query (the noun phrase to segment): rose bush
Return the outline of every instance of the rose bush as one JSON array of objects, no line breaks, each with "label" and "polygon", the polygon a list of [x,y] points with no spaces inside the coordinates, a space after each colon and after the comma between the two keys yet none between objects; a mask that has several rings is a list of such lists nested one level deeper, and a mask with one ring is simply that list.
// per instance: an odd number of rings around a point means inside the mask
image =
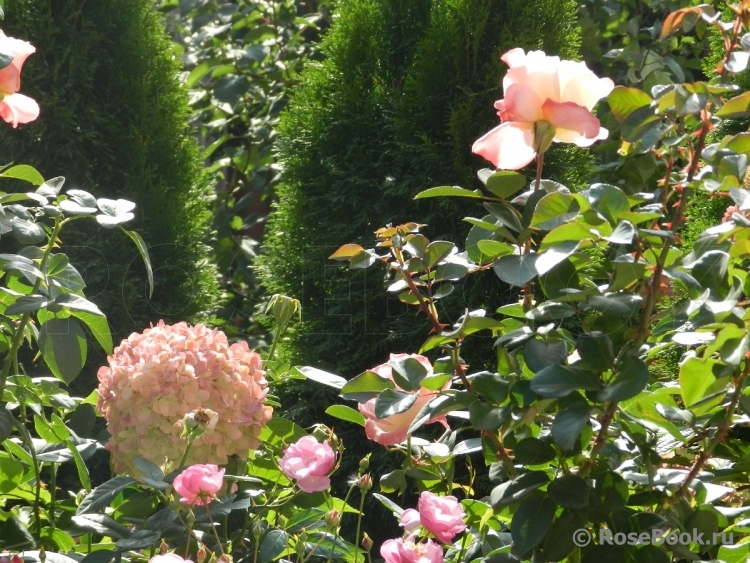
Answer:
[{"label": "rose bush", "polygon": [[472,150],[494,164],[497,169],[517,170],[529,164],[540,152],[544,152],[549,145],[549,141],[573,143],[583,147],[589,146],[597,140],[606,138],[608,134],[591,111],[596,103],[612,91],[614,84],[610,78],[599,78],[590,71],[584,62],[569,61],[537,51],[526,53],[523,49],[515,48],[502,55],[502,59],[510,67],[503,80],[505,97],[494,104],[503,123],[483,136],[474,143]]}]

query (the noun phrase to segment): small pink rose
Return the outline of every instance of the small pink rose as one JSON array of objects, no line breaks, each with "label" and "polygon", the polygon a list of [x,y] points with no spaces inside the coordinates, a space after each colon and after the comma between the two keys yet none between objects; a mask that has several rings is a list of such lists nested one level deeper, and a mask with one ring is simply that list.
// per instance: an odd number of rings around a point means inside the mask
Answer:
[{"label": "small pink rose", "polygon": [[606,138],[609,132],[600,126],[600,122],[590,111],[598,101],[613,91],[614,83],[610,78],[599,78],[582,62],[563,60],[555,56],[547,56],[543,51],[532,51],[526,54],[523,49],[515,48],[504,54],[501,58],[510,67],[503,80],[505,98],[494,103],[502,123],[475,142],[471,150],[493,163],[497,168],[513,170],[523,168],[535,158],[542,139],[536,139],[536,124],[553,126],[553,141],[571,143],[585,148],[597,140]]},{"label": "small pink rose", "polygon": [[419,512],[413,509],[405,509],[401,516],[400,521],[406,531],[410,532],[412,531],[421,525],[421,521],[420,517]]},{"label": "small pink rose", "polygon": [[[366,417],[365,426],[365,431],[368,438],[382,445],[396,445],[406,440],[409,427],[425,404],[438,395],[438,393],[421,386],[415,402],[407,411],[379,419],[375,413],[375,405],[376,399],[372,399],[363,404],[358,404],[358,410]],[[414,354],[390,354],[390,361],[397,361],[410,357],[416,359],[427,371],[428,376],[433,374],[432,366],[426,357]],[[387,362],[370,370],[381,376],[393,380],[392,367]],[[439,422],[447,428],[444,416],[429,419],[428,423]],[[451,384],[449,380],[442,389],[448,389]],[[397,384],[396,388],[400,390]]]},{"label": "small pink rose", "polygon": [[156,555],[149,560],[149,563],[190,563],[192,560],[185,560],[180,556],[174,553],[167,553],[165,554]]},{"label": "small pink rose", "polygon": [[330,484],[329,474],[335,465],[336,456],[330,445],[326,442],[320,443],[312,436],[305,436],[287,448],[279,464],[282,471],[288,478],[297,480],[297,484],[302,491],[309,493],[326,490]]},{"label": "small pink rose", "polygon": [[446,544],[451,543],[455,535],[462,532],[466,527],[464,520],[464,515],[461,505],[454,496],[441,496],[425,491],[420,496],[418,503],[418,509],[421,522],[425,529],[432,533],[439,542]]},{"label": "small pink rose", "polygon": [[[181,502],[192,505],[204,505],[213,498],[221,488],[223,484],[224,469],[212,464],[197,464],[187,468],[174,479],[173,486],[174,490],[181,495]],[[164,561],[160,563],[168,563],[170,562]]]},{"label": "small pink rose", "polygon": [[27,57],[35,52],[35,48],[28,42],[9,37],[0,30],[0,51],[13,56],[12,62],[6,67],[0,70],[0,93],[2,97],[0,103],[0,115],[6,122],[11,123],[14,128],[20,123],[26,123],[37,118],[39,114],[39,105],[31,98],[17,93],[20,88],[20,75],[22,67]]},{"label": "small pink rose", "polygon": [[428,539],[425,543],[414,543],[414,538],[411,536],[405,540],[400,538],[388,540],[383,543],[381,547],[380,552],[386,563],[444,563],[443,549],[437,544]]}]

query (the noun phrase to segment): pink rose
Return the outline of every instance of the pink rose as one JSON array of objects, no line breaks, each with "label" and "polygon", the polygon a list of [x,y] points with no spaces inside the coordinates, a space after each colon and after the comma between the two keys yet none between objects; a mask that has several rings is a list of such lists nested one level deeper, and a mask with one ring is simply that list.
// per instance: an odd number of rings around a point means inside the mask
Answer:
[{"label": "pink rose", "polygon": [[386,563],[444,563],[443,549],[439,545],[429,540],[424,543],[418,544],[414,543],[412,535],[405,540],[400,538],[388,540],[383,543],[381,547],[380,552]]},{"label": "pink rose", "polygon": [[28,42],[9,37],[0,30],[0,52],[13,56],[12,62],[6,67],[0,70],[0,93],[3,97],[0,103],[0,115],[6,122],[11,123],[14,128],[20,123],[27,123],[37,118],[39,114],[39,106],[32,98],[17,93],[20,88],[20,75],[22,66],[27,57],[35,52],[35,48]]},{"label": "pink rose", "polygon": [[309,493],[326,490],[330,484],[329,474],[335,465],[336,456],[330,445],[326,442],[320,443],[312,436],[305,436],[287,448],[279,464],[282,471],[288,478],[297,480],[297,484],[302,491]]},{"label": "pink rose", "polygon": [[[179,501],[188,504],[206,505],[207,501],[214,497],[223,484],[224,469],[212,464],[197,464],[187,468],[174,479],[173,486],[174,490],[183,497]],[[170,563],[165,560],[163,563]]]},{"label": "pink rose", "polygon": [[191,563],[191,560],[185,560],[180,556],[174,553],[167,553],[165,554],[156,555],[149,560],[149,563]]},{"label": "pink rose", "polygon": [[420,496],[418,503],[418,510],[422,526],[436,537],[439,542],[446,544],[451,543],[455,535],[462,532],[466,528],[462,506],[454,496],[441,496],[425,491]]},{"label": "pink rose", "polygon": [[499,169],[517,170],[529,164],[536,156],[540,139],[535,139],[535,124],[545,122],[554,128],[554,141],[572,143],[582,147],[591,146],[596,140],[606,138],[609,132],[600,126],[600,121],[590,112],[596,102],[610,93],[615,86],[610,78],[599,78],[589,70],[585,63],[563,60],[555,56],[547,56],[543,51],[532,51],[527,54],[520,48],[514,48],[500,57],[510,67],[503,80],[505,98],[494,102],[503,123],[486,134],[474,143],[472,151],[490,161]]},{"label": "pink rose", "polygon": [[410,532],[412,531],[421,525],[421,521],[420,517],[419,512],[413,509],[405,509],[401,516],[400,521],[406,531]]},{"label": "pink rose", "polygon": [[[366,417],[365,430],[368,438],[382,445],[394,445],[403,442],[407,436],[407,430],[425,404],[437,396],[438,392],[421,387],[415,403],[406,411],[380,419],[375,416],[375,398],[358,405],[359,411]],[[415,359],[426,368],[429,377],[433,372],[432,366],[426,357],[414,354],[390,354],[390,361],[396,361],[411,357]],[[381,376],[393,380],[392,367],[386,363],[369,370]],[[439,422],[448,428],[444,415],[430,420],[427,423]],[[450,388],[449,380],[442,389]],[[400,389],[396,384],[396,389]]]}]

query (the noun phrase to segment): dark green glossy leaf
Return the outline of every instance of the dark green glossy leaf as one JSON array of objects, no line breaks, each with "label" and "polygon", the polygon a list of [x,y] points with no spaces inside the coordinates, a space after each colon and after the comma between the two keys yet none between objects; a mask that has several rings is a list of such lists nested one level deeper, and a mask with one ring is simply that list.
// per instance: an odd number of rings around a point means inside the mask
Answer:
[{"label": "dark green glossy leaf", "polygon": [[588,503],[589,491],[589,486],[583,478],[576,475],[564,475],[552,481],[548,487],[547,492],[550,497],[555,503],[564,508],[573,509],[580,509],[585,507]]},{"label": "dark green glossy leaf", "polygon": [[518,443],[514,449],[514,454],[516,462],[525,465],[536,465],[546,463],[555,459],[556,453],[553,447],[548,443],[536,438],[530,437],[522,440]]},{"label": "dark green glossy leaf", "polygon": [[555,504],[549,498],[538,495],[533,495],[523,501],[514,514],[511,523],[511,535],[513,539],[514,546],[519,553],[525,553],[534,547],[544,538],[552,523],[555,511]]},{"label": "dark green glossy leaf", "polygon": [[585,426],[589,423],[590,415],[590,408],[584,404],[574,404],[560,411],[555,417],[552,427],[552,436],[554,441],[559,448],[564,451],[569,451],[573,450],[578,442],[581,432]]},{"label": "dark green glossy leaf", "polygon": [[549,482],[549,478],[545,472],[541,471],[530,471],[521,475],[513,480],[503,483],[492,490],[490,497],[492,506],[496,508],[514,503],[524,498],[540,487],[545,485]]},{"label": "dark green glossy leaf", "polygon": [[596,374],[588,370],[577,367],[554,364],[539,371],[531,381],[531,388],[535,393],[548,398],[558,398],[563,397],[579,389],[594,391],[600,389],[601,381]]},{"label": "dark green glossy leaf", "polygon": [[615,359],[613,345],[609,337],[605,333],[598,331],[592,331],[592,332],[581,334],[576,341],[576,348],[583,362],[589,367],[596,371],[605,371],[613,368]]},{"label": "dark green glossy leaf", "polygon": [[388,378],[383,377],[373,372],[367,371],[352,379],[342,387],[340,396],[346,399],[355,400],[359,402],[365,402],[387,389],[395,389],[394,383]]},{"label": "dark green glossy leaf", "polygon": [[45,362],[55,376],[67,383],[73,381],[83,368],[87,355],[87,349],[86,338],[80,325],[77,321],[71,318],[62,319],[54,318],[41,325],[39,332],[39,347]]},{"label": "dark green glossy leaf", "polygon": [[644,362],[638,358],[633,356],[626,356],[620,363],[617,370],[617,375],[613,382],[607,384],[598,394],[598,400],[603,401],[623,401],[634,397],[643,390],[648,382],[649,376],[648,368]]},{"label": "dark green glossy leaf", "polygon": [[410,408],[416,401],[418,393],[408,393],[391,389],[386,389],[379,394],[375,403],[375,414],[379,419],[404,412]]}]

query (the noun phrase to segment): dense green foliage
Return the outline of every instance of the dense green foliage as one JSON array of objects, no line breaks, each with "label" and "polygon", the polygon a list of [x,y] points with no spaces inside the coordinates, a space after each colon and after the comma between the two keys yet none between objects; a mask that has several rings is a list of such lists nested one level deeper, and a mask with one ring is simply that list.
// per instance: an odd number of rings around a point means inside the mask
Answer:
[{"label": "dense green foliage", "polygon": [[114,199],[120,197],[137,202],[139,212],[131,226],[142,234],[156,267],[154,297],[147,299],[146,275],[135,248],[123,246],[122,234],[75,223],[65,237],[71,260],[82,272],[88,286],[88,294],[106,314],[116,341],[162,318],[168,322],[207,319],[217,301],[216,271],[210,261],[206,243],[210,218],[207,201],[208,181],[202,170],[197,147],[186,125],[190,112],[185,91],[178,81],[179,66],[152,0],[116,0],[109,2],[12,0],[6,3],[4,32],[30,41],[38,50],[26,63],[23,78],[24,92],[38,100],[43,111],[36,122],[15,130],[4,128],[0,132],[0,150],[5,160],[30,162],[46,177],[66,175],[66,184]]},{"label": "dense green foliage", "polygon": [[[347,271],[325,260],[341,243],[372,240],[366,234],[389,222],[397,223],[421,218],[432,238],[461,239],[470,227],[458,221],[471,207],[448,201],[411,202],[411,197],[424,188],[439,185],[477,186],[476,170],[485,163],[469,151],[473,141],[498,123],[492,102],[501,97],[500,83],[506,67],[499,57],[515,45],[575,58],[579,42],[574,2],[451,0],[437,3],[424,0],[359,0],[343,3],[323,44],[324,62],[309,65],[303,74],[303,83],[281,121],[278,146],[285,176],[278,190],[279,204],[269,220],[265,254],[259,258],[259,275],[268,292],[291,295],[302,301],[303,321],[282,348],[289,361],[317,365],[348,377],[387,359],[387,350],[415,350],[430,329],[423,319],[416,319],[396,297],[385,298],[382,275]],[[485,276],[442,301],[446,318],[456,321],[468,303],[479,299],[489,311],[508,301],[508,289],[493,276]],[[587,176],[587,157],[566,148],[549,157],[549,170],[574,187]]]},{"label": "dense green foliage", "polygon": [[257,284],[251,264],[258,251],[275,185],[280,177],[273,150],[279,116],[288,99],[288,93],[299,83],[299,74],[309,58],[316,55],[318,35],[328,27],[327,0],[235,0],[158,0],[157,5],[167,15],[168,28],[186,69],[193,123],[205,148],[203,155],[208,171],[216,180],[215,198],[213,202],[214,224],[217,234],[213,247],[220,274],[220,286],[224,296],[213,323],[234,339],[246,339],[252,348],[264,344],[265,334],[255,314],[264,304],[265,299]]}]

